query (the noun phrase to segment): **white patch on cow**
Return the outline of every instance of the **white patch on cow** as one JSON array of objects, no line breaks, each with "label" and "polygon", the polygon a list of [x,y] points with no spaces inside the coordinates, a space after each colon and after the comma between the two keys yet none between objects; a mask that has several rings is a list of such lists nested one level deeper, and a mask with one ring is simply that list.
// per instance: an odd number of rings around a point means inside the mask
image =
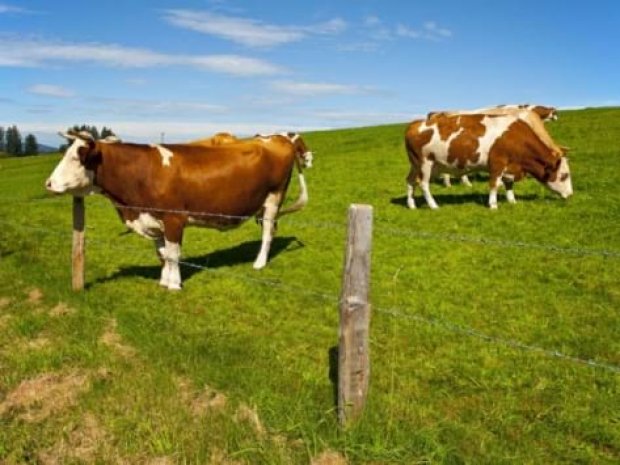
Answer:
[{"label": "white patch on cow", "polygon": [[126,225],[136,233],[144,237],[151,239],[156,239],[161,237],[164,229],[163,222],[154,217],[148,213],[140,213],[137,219],[132,221],[128,220],[126,221]]},{"label": "white patch on cow", "polygon": [[[465,130],[462,127],[451,134],[446,140],[442,140],[438,128],[436,124],[422,128],[427,123],[423,123],[420,128],[420,133],[428,129],[432,129],[433,133],[431,138],[427,144],[422,149],[422,153],[426,158],[429,154],[433,154],[436,161],[441,165],[450,166],[448,159],[448,153],[450,145],[454,139],[460,135]],[[456,160],[453,164],[456,165]]]},{"label": "white patch on cow", "polygon": [[506,192],[506,198],[508,203],[514,204],[516,203],[516,199],[514,193],[515,192],[511,189],[507,189]]},{"label": "white patch on cow", "polygon": [[76,138],[66,151],[65,154],[46,182],[46,188],[50,191],[58,194],[65,193],[71,193],[77,195],[84,195],[93,192],[97,190],[94,185],[94,172],[86,169],[80,160],[78,150],[83,147],[88,147],[88,143],[80,138]]},{"label": "white patch on cow", "polygon": [[413,196],[415,188],[413,185],[408,183],[407,186],[407,204],[408,208],[413,209],[417,208],[416,207],[415,201]]},{"label": "white patch on cow", "polygon": [[311,151],[306,151],[302,156],[304,168],[311,168],[313,165],[313,152]]},{"label": "white patch on cow", "polygon": [[485,127],[485,132],[478,140],[479,144],[477,153],[480,157],[477,163],[479,165],[487,165],[490,151],[493,145],[504,133],[517,118],[511,115],[507,115],[505,116],[484,116],[482,123]]},{"label": "white patch on cow", "polygon": [[552,190],[560,194],[562,198],[566,198],[570,197],[573,193],[572,183],[568,161],[566,157],[562,157],[560,163],[556,177],[555,181],[551,181],[547,182],[547,186]]},{"label": "white patch on cow", "polygon": [[170,166],[170,159],[174,156],[173,152],[166,148],[158,144],[151,144],[150,146],[157,149],[159,152],[162,158],[162,164],[165,166]]},{"label": "white patch on cow", "polygon": [[162,273],[160,281],[160,285],[166,287],[170,290],[181,290],[181,278],[179,264],[181,253],[180,244],[166,240],[164,243],[165,244],[162,255],[164,262],[162,269]]},{"label": "white patch on cow", "polygon": [[270,193],[267,197],[264,203],[264,211],[262,221],[262,239],[261,248],[257,257],[253,265],[253,269],[261,269],[266,265],[275,228],[275,222],[281,198],[279,194],[274,193]]}]

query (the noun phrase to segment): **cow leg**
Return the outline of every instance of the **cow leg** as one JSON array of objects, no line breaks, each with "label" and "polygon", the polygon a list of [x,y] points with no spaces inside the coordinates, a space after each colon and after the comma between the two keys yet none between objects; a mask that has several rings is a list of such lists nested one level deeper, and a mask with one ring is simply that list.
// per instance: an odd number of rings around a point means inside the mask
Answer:
[{"label": "cow leg", "polygon": [[461,178],[461,183],[466,186],[468,187],[472,187],[472,184],[469,179],[467,175],[463,175]]},{"label": "cow leg", "polygon": [[430,191],[430,183],[432,172],[432,162],[427,161],[422,164],[420,168],[421,172],[421,180],[420,185],[427,203],[431,209],[435,209],[439,208]]},{"label": "cow leg", "polygon": [[165,241],[163,237],[155,238],[155,247],[157,255],[160,260],[162,267],[160,282],[160,286],[168,288],[169,274],[169,267],[167,262],[164,258],[165,254]]},{"label": "cow leg", "polygon": [[451,179],[449,174],[445,173],[441,175],[443,176],[442,177],[443,183],[445,187],[451,187]]},{"label": "cow leg", "polygon": [[164,262],[160,283],[170,290],[181,290],[181,278],[179,262],[181,255],[181,246],[183,231],[183,221],[176,219],[164,219],[164,246],[162,255]]},{"label": "cow leg", "polygon": [[489,195],[489,205],[490,209],[498,209],[497,196],[498,188],[501,186],[500,182],[499,177],[491,177],[489,181],[490,190]]},{"label": "cow leg", "polygon": [[264,209],[262,219],[262,237],[261,248],[257,257],[253,265],[253,269],[261,269],[266,265],[271,244],[275,230],[275,221],[281,201],[281,193],[270,193],[264,203]]},{"label": "cow leg", "polygon": [[407,177],[407,204],[408,208],[412,209],[416,208],[414,197],[415,188],[418,181],[418,170],[413,164]]},{"label": "cow leg", "polygon": [[506,175],[503,179],[503,183],[506,190],[506,196],[507,202],[511,204],[515,204],[516,200],[513,189],[514,183],[514,179],[511,178],[507,176]]}]

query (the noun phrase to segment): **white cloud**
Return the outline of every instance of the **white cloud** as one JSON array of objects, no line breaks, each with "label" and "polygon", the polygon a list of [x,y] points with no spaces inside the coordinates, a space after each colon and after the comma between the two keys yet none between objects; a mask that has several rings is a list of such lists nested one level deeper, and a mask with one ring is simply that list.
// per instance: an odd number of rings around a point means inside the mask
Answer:
[{"label": "white cloud", "polygon": [[95,64],[112,67],[139,68],[174,66],[182,66],[240,76],[274,75],[284,72],[282,68],[263,60],[237,55],[178,55],[158,53],[147,49],[125,47],[114,44],[52,42],[39,40],[0,38],[0,66],[11,67],[36,67],[66,62]]},{"label": "white cloud", "polygon": [[419,39],[434,40],[434,41],[452,37],[452,31],[446,28],[439,27],[436,22],[428,21],[419,29],[413,29],[407,26],[400,24],[397,25],[395,34],[400,37]]},{"label": "white cloud", "polygon": [[320,82],[307,82],[285,81],[274,81],[270,84],[274,91],[297,96],[312,96],[336,94],[350,94],[369,93],[374,92],[372,88],[362,86]]},{"label": "white cloud", "polygon": [[23,8],[10,5],[6,4],[0,4],[0,14],[9,13],[28,13],[29,11]]},{"label": "white cloud", "polygon": [[60,98],[70,98],[74,96],[74,92],[66,88],[60,86],[47,84],[37,84],[28,88],[27,91],[30,93],[45,96]]},{"label": "white cloud", "polygon": [[223,113],[228,110],[225,106],[196,101],[155,100],[141,99],[98,98],[95,98],[90,101],[102,105],[100,111],[115,114],[130,115],[146,115],[151,116],[176,114],[181,115],[189,113],[195,114],[214,113]]},{"label": "white cloud", "polygon": [[346,24],[343,20],[338,18],[309,26],[282,26],[267,24],[258,20],[234,16],[229,16],[213,12],[178,9],[165,10],[164,19],[175,26],[232,41],[245,46],[254,47],[271,47],[298,41],[312,34],[337,34],[346,29]]}]

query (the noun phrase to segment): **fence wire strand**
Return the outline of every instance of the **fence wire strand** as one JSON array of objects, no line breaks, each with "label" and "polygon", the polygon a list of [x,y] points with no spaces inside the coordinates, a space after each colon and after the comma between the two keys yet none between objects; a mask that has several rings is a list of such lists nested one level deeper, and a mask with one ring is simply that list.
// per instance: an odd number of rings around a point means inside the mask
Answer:
[{"label": "fence wire strand", "polygon": [[[620,367],[612,364],[589,359],[585,359],[565,354],[561,351],[547,349],[513,340],[490,335],[475,329],[448,321],[435,318],[412,314],[400,308],[386,308],[373,306],[374,310],[381,314],[409,321],[421,322],[444,330],[454,334],[469,336],[490,343],[528,352],[537,353],[552,358],[559,359],[588,367],[601,369],[615,373],[620,373]],[[340,297],[313,290],[303,286],[288,284],[276,279],[255,278],[234,273],[215,271],[211,268],[183,260],[176,261],[182,266],[206,271],[215,275],[221,275],[244,281],[284,290],[297,295],[304,295],[318,298],[336,305],[340,304]],[[21,224],[12,223],[5,220],[0,220],[0,224],[8,225],[41,232],[59,237],[70,237],[72,233],[67,233],[51,229]],[[111,242],[89,239],[88,244],[110,247]],[[132,246],[119,246],[114,243],[114,248],[130,251],[144,251]],[[487,244],[487,242],[475,241],[478,243]],[[565,252],[567,249],[558,249]],[[504,245],[504,241],[498,241]]]}]

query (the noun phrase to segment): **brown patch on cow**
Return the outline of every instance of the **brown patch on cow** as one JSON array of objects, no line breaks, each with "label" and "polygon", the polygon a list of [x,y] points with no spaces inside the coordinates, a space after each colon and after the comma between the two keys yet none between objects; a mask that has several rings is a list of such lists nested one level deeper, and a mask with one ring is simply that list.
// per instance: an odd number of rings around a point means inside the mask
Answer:
[{"label": "brown patch on cow", "polygon": [[35,288],[27,292],[27,299],[28,303],[32,304],[36,304],[40,303],[43,297],[43,294],[41,290],[37,288]]},{"label": "brown patch on cow", "polygon": [[[43,465],[60,465],[70,462],[78,461],[84,463],[95,463],[98,453],[110,439],[108,433],[102,428],[97,419],[92,413],[87,413],[77,427],[50,448],[38,454],[39,462]],[[106,451],[106,460],[117,454],[112,451]]]},{"label": "brown patch on cow", "polygon": [[310,465],[348,465],[348,462],[345,457],[341,454],[337,452],[333,451],[325,451],[318,456],[313,458],[312,459]]},{"label": "brown patch on cow", "polygon": [[459,122],[459,118],[443,117],[439,116],[436,120],[442,122],[437,125],[438,130],[440,137],[441,141],[446,141],[453,133],[457,132],[460,128]]},{"label": "brown patch on cow", "polygon": [[36,378],[24,381],[15,389],[7,395],[4,401],[0,405],[0,416],[13,415],[26,422],[39,422],[54,414],[74,405],[77,401],[78,396],[89,389],[89,381],[86,375],[75,372],[67,375],[55,374],[43,374]]},{"label": "brown patch on cow", "polygon": [[74,314],[76,310],[63,303],[59,303],[49,311],[49,315],[53,317],[65,316],[67,315]]},{"label": "brown patch on cow", "polygon": [[13,300],[7,297],[3,297],[1,298],[0,299],[0,309],[3,309],[9,306],[9,305],[12,301]]},{"label": "brown patch on cow", "polygon": [[473,164],[479,161],[480,155],[478,152],[479,146],[479,139],[485,134],[486,128],[482,123],[484,116],[480,115],[460,115],[445,118],[445,120],[459,120],[459,128],[462,128],[462,132],[452,140],[448,152],[448,162],[453,163],[456,161],[457,166],[462,169],[469,163]]},{"label": "brown patch on cow", "polygon": [[245,404],[241,404],[237,409],[234,416],[234,420],[238,423],[244,422],[249,424],[258,435],[262,436],[266,434],[266,430],[260,419],[258,414],[255,408],[251,408]]},{"label": "brown patch on cow", "polygon": [[177,382],[180,391],[181,397],[188,407],[194,416],[203,416],[214,411],[222,411],[226,406],[228,402],[228,398],[224,394],[205,384],[201,392],[196,392],[193,388],[191,381],[181,377]]},{"label": "brown patch on cow", "polygon": [[135,355],[136,351],[133,347],[123,344],[121,336],[117,330],[117,323],[116,319],[111,319],[108,324],[104,332],[100,338],[100,342],[113,350],[123,357],[129,358]]}]

